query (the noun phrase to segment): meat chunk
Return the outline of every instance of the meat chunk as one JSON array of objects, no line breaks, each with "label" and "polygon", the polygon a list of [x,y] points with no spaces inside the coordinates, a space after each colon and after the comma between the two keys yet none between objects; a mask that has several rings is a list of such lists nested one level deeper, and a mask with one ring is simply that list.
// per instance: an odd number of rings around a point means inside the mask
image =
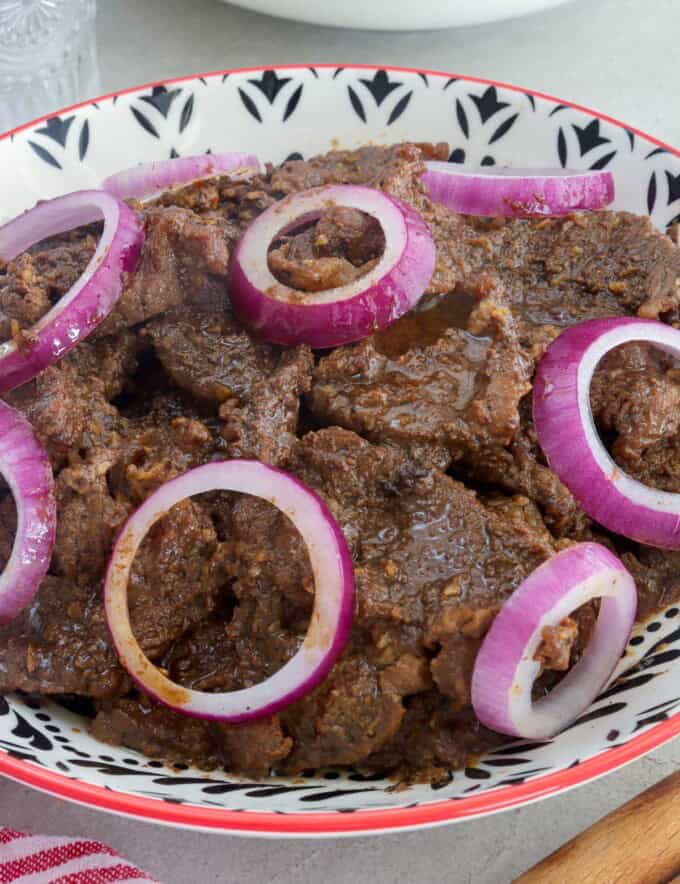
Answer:
[{"label": "meat chunk", "polygon": [[148,756],[174,762],[181,762],[207,769],[215,768],[222,763],[222,757],[212,733],[212,728],[208,722],[178,714],[165,707],[153,704],[145,698],[120,698],[102,702],[91,726],[91,732],[96,738],[113,745],[122,745],[141,752]]},{"label": "meat chunk", "polygon": [[680,492],[680,372],[671,357],[651,345],[632,343],[610,351],[596,371],[591,388],[591,404],[596,422],[600,429],[611,436],[611,455],[621,467],[643,483],[671,492]]},{"label": "meat chunk", "polygon": [[224,422],[222,432],[230,457],[251,458],[275,465],[284,465],[297,438],[297,429],[300,406],[300,397],[310,390],[313,365],[312,351],[306,346],[302,345],[283,352],[270,376],[265,376],[253,384],[248,397],[242,405],[229,400],[220,405],[219,415]]},{"label": "meat chunk", "polygon": [[[349,151],[340,150],[313,157],[307,161],[295,160],[287,161],[271,174],[271,187],[274,193],[288,194],[319,186],[338,183],[363,185],[385,190],[405,201],[421,207],[425,198],[425,189],[419,180],[425,168],[423,164],[424,153],[420,146],[406,143],[386,147],[368,146]],[[430,146],[424,146],[426,155],[430,156],[438,151]]]},{"label": "meat chunk", "polygon": [[478,448],[455,467],[459,476],[494,488],[499,488],[510,494],[523,496],[535,503],[554,536],[580,538],[587,532],[591,523],[577,501],[556,475],[546,465],[539,447],[532,421],[530,397],[526,397],[520,404],[521,430],[507,447]]},{"label": "meat chunk", "polygon": [[637,552],[623,552],[622,559],[635,580],[638,593],[638,619],[643,620],[654,612],[675,601],[680,600],[680,552],[641,546]]},{"label": "meat chunk", "polygon": [[316,369],[310,402],[313,412],[323,421],[350,428],[373,440],[399,445],[417,459],[441,467],[480,447],[509,445],[519,428],[518,403],[529,388],[528,364],[520,348],[512,317],[503,302],[502,292],[483,284],[477,285],[472,293],[457,290],[404,316],[387,330],[353,345],[341,347],[322,359]]},{"label": "meat chunk", "polygon": [[108,402],[106,394],[112,392],[118,383],[112,376],[101,376],[80,371],[89,361],[80,350],[90,346],[86,340],[72,353],[42,371],[32,380],[2,397],[26,415],[55,468],[61,467],[70,452],[115,444],[121,425],[120,416],[116,408]]},{"label": "meat chunk", "polygon": [[95,251],[98,233],[88,229],[76,234],[68,234],[53,241],[41,244],[4,265],[0,262],[0,339],[9,339],[12,335],[12,321],[17,322],[20,328],[27,329],[40,319],[79,278]]},{"label": "meat chunk", "polygon": [[670,239],[654,229],[649,218],[622,212],[596,212],[537,221],[467,218],[450,212],[440,206],[432,205],[423,209],[437,246],[437,260],[429,292],[450,292],[456,285],[485,273],[496,274],[505,285],[511,309],[520,321],[520,339],[537,360],[551,339],[563,328],[586,319],[635,313],[645,318],[656,318],[676,312],[680,298],[680,250]]},{"label": "meat chunk", "polygon": [[0,692],[16,690],[49,694],[71,693],[97,698],[110,697],[126,689],[127,680],[111,644],[105,620],[100,588],[80,585],[68,579],[47,575],[31,604],[9,623],[0,627]]},{"label": "meat chunk", "polygon": [[310,227],[301,233],[283,238],[282,243],[268,254],[269,269],[284,284],[299,290],[314,292],[346,285],[368,272],[380,257],[384,248],[384,234],[377,220],[355,209],[339,206],[330,208]]},{"label": "meat chunk", "polygon": [[106,449],[93,452],[87,461],[64,468],[57,477],[55,491],[57,506],[57,526],[52,565],[53,572],[81,585],[93,585],[103,574],[116,534],[130,511],[130,504],[122,498],[114,498],[111,494],[107,483],[106,474],[112,463],[110,452]]},{"label": "meat chunk", "polygon": [[219,403],[229,399],[243,400],[248,398],[254,385],[272,372],[280,359],[280,349],[261,341],[249,334],[226,312],[191,313],[181,310],[170,313],[146,326],[145,333],[151,338],[155,350],[164,368],[174,382],[197,398],[208,402]]},{"label": "meat chunk", "polygon": [[97,336],[106,335],[134,325],[159,314],[185,301],[204,309],[221,309],[226,303],[226,278],[228,270],[229,252],[225,231],[220,221],[203,219],[189,210],[175,207],[148,208],[144,213],[145,240],[136,272],[129,279],[120,298],[112,311],[97,330]]}]

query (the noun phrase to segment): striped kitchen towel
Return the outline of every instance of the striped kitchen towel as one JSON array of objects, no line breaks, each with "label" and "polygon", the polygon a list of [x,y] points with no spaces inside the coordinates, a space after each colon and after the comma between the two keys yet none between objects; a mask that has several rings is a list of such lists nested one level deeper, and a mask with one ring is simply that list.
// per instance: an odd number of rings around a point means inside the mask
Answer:
[{"label": "striped kitchen towel", "polygon": [[0,827],[0,884],[115,884],[128,881],[137,884],[159,884],[154,879],[119,856],[114,850],[97,841],[63,837],[32,835],[7,828]]}]

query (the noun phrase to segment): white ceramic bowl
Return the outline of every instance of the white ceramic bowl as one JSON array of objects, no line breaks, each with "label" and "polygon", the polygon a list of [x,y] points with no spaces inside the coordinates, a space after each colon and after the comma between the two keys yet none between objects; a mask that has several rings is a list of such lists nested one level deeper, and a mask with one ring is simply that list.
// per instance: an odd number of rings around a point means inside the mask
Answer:
[{"label": "white ceramic bowl", "polygon": [[569,0],[419,0],[415,2],[406,0],[348,0],[335,4],[320,0],[222,0],[247,9],[275,16],[314,24],[361,29],[396,30],[424,30],[478,24],[511,18],[561,5]]},{"label": "white ceramic bowl", "polygon": [[[105,175],[143,160],[231,149],[253,152],[270,161],[371,142],[384,143],[407,139],[450,142],[453,161],[472,164],[613,169],[617,183],[616,207],[649,214],[662,230],[680,214],[680,153],[608,117],[529,90],[456,75],[391,68],[316,66],[293,67],[229,71],[144,86],[64,110],[0,138],[0,216],[10,216],[31,206],[38,199],[97,184]],[[88,735],[85,721],[47,699],[37,703],[18,696],[0,697],[0,771],[30,785],[92,806],[160,822],[234,833],[280,836],[316,836],[374,832],[437,824],[513,807],[585,782],[632,760],[680,733],[680,610],[675,605],[636,629],[618,679],[575,724],[551,742],[514,744],[492,752],[436,790],[423,783],[397,792],[382,778],[322,771],[304,779],[252,782],[224,773],[172,768],[131,751],[102,745]]]}]

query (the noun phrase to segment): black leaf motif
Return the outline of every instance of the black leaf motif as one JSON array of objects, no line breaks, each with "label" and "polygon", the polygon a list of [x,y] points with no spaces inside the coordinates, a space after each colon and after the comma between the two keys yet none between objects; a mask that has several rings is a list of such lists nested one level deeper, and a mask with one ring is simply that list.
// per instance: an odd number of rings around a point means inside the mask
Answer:
[{"label": "black leaf motif", "polygon": [[285,158],[284,162],[293,161],[299,161],[303,160],[303,155],[299,152],[293,152]]},{"label": "black leaf motif", "polygon": [[50,138],[65,148],[68,132],[76,116],[71,116],[62,120],[60,116],[55,116],[48,119],[45,126],[36,130],[36,132]]},{"label": "black leaf motif", "polygon": [[308,69],[317,80],[319,76],[318,73],[314,67],[310,66],[309,65]]},{"label": "black leaf motif", "polygon": [[482,768],[477,767],[473,768],[467,767],[464,772],[466,777],[474,780],[489,779],[491,776],[491,772]]},{"label": "black leaf motif", "polygon": [[666,149],[661,147],[657,147],[647,154],[644,158],[646,160],[658,155],[662,154],[667,153]]},{"label": "black leaf motif", "polygon": [[597,719],[612,715],[625,708],[627,704],[624,702],[619,703],[613,703],[587,713],[582,716],[564,729],[565,731]]},{"label": "black leaf motif", "polygon": [[386,97],[394,90],[401,86],[402,82],[391,82],[385,70],[377,70],[372,80],[360,78],[360,82],[370,91],[375,101],[377,106],[380,106]]},{"label": "black leaf motif", "polygon": [[459,125],[466,139],[469,137],[469,126],[467,116],[464,108],[460,100],[456,98],[456,114]]},{"label": "black leaf motif", "polygon": [[183,133],[192,118],[194,106],[194,96],[192,93],[183,106],[180,118],[179,127],[179,132]]},{"label": "black leaf motif", "polygon": [[510,106],[508,103],[499,101],[496,88],[495,86],[490,86],[485,91],[481,97],[473,95],[469,96],[478,109],[482,123],[486,123],[488,119],[505,108]]},{"label": "black leaf motif", "polygon": [[[26,752],[8,748],[6,750],[7,754],[16,759],[30,761],[34,763],[39,765],[44,766],[37,756]],[[0,745],[1,743],[4,741],[0,741]]]},{"label": "black leaf motif", "polygon": [[657,650],[669,644],[680,641],[680,628],[677,628],[669,634],[654,643],[647,651],[645,656],[648,657]]},{"label": "black leaf motif", "polygon": [[397,102],[394,107],[388,118],[387,125],[390,125],[398,119],[403,113],[411,100],[412,92],[409,92]]},{"label": "black leaf motif", "polygon": [[665,172],[667,178],[669,194],[668,199],[668,206],[676,200],[680,198],[680,174],[674,176],[668,171]]},{"label": "black leaf motif", "polygon": [[557,106],[552,109],[549,115],[549,117],[551,117],[565,109],[566,109],[567,106],[562,104],[558,104]]},{"label": "black leaf motif", "polygon": [[354,782],[375,782],[384,779],[384,775],[380,773],[364,774],[354,771],[348,775],[348,779]]},{"label": "black leaf motif", "polygon": [[214,795],[246,790],[247,789],[257,788],[257,783],[218,783],[206,787],[200,791],[204,793]]},{"label": "black leaf motif", "polygon": [[117,94],[113,96],[112,103],[115,106],[118,100],[119,96],[118,94]]},{"label": "black leaf motif", "polygon": [[[430,786],[433,791],[439,790],[445,787],[450,784],[453,780],[454,776],[452,771],[448,771],[446,776],[433,782],[431,782]],[[478,786],[481,784],[477,784]]]},{"label": "black leaf motif", "polygon": [[351,86],[348,86],[348,91],[351,103],[354,110],[361,120],[365,123],[366,121],[366,117],[364,109],[361,101],[356,93]]},{"label": "black leaf motif", "polygon": [[287,103],[283,117],[283,122],[285,122],[292,114],[295,110],[299,102],[303,90],[303,86],[301,83],[290,97]]},{"label": "black leaf motif", "polygon": [[207,85],[207,81],[205,77],[202,76],[198,78],[200,82],[204,85]]},{"label": "black leaf motif", "polygon": [[51,741],[45,734],[38,730],[26,719],[15,710],[15,714],[17,721],[16,726],[12,729],[11,733],[15,736],[23,740],[28,740],[31,747],[43,751],[50,750],[54,747]]},{"label": "black leaf motif", "polygon": [[448,161],[453,163],[457,163],[461,164],[465,162],[465,151],[461,148],[455,148],[451,153]]},{"label": "black leaf motif", "polygon": [[666,224],[667,230],[677,224],[680,224],[680,214],[679,214],[675,216]]},{"label": "black leaf motif", "polygon": [[0,695],[0,716],[4,716],[9,714],[10,709],[9,704],[4,697]]},{"label": "black leaf motif", "polygon": [[550,741],[538,741],[536,742],[524,742],[507,746],[494,750],[488,754],[495,755],[503,755],[520,754],[533,751],[548,745]]},{"label": "black leaf motif", "polygon": [[86,119],[82,126],[79,138],[79,159],[83,161],[87,153],[89,145],[89,121]]},{"label": "black leaf motif", "polygon": [[250,79],[248,82],[260,90],[265,96],[271,105],[280,91],[287,83],[291,81],[290,77],[279,78],[274,70],[271,69],[264,71],[260,79]]},{"label": "black leaf motif", "polygon": [[177,150],[173,147],[172,147],[169,155],[170,159],[177,158],[181,155],[176,151]]},{"label": "black leaf motif", "polygon": [[489,155],[485,155],[482,159],[480,165],[483,166],[491,166],[495,165],[495,159]]},{"label": "black leaf motif", "polygon": [[339,75],[344,69],[343,67],[339,67],[334,71],[332,79],[336,79]]},{"label": "black leaf motif", "polygon": [[634,732],[639,730],[649,725],[662,722],[668,720],[669,714],[663,711],[639,720],[634,728]]},{"label": "black leaf motif", "polygon": [[259,786],[251,791],[245,793],[246,797],[261,798],[270,797],[274,797],[285,794],[302,791],[307,791],[316,788],[315,786],[279,786],[263,787]]},{"label": "black leaf motif", "polygon": [[566,140],[563,129],[560,127],[558,131],[557,146],[558,155],[562,168],[566,167],[567,159],[567,149]]},{"label": "black leaf motif", "polygon": [[661,709],[667,711],[672,707],[680,702],[680,697],[676,697],[658,704],[656,704],[651,707],[645,709],[640,712],[639,715],[646,715],[657,711]]},{"label": "black leaf motif", "polygon": [[620,732],[616,729],[612,729],[607,733],[606,738],[608,742],[612,742],[616,740],[620,736]]},{"label": "black leaf motif", "polygon": [[58,160],[45,148],[34,142],[29,140],[28,144],[39,158],[50,165],[58,169],[62,169],[62,167]]},{"label": "black leaf motif", "polygon": [[623,679],[618,680],[615,684],[601,694],[598,698],[600,700],[605,699],[620,693],[640,687],[656,677],[657,673],[643,673],[631,678]]},{"label": "black leaf motif", "polygon": [[463,790],[465,794],[473,792],[479,789],[480,789],[481,785],[482,784],[478,783],[468,787]]},{"label": "black leaf motif", "polygon": [[603,156],[592,164],[591,163],[590,170],[599,170],[605,168],[609,163],[616,155],[617,151],[615,150]]},{"label": "black leaf motif", "polygon": [[649,668],[670,662],[680,657],[680,649],[672,649],[647,657],[639,664],[639,668]]},{"label": "black leaf motif", "polygon": [[484,763],[488,766],[496,767],[495,766],[501,767],[510,766],[520,764],[529,763],[530,759],[521,757],[511,757],[509,758],[499,758],[487,759]]},{"label": "black leaf motif", "polygon": [[153,87],[151,94],[140,96],[140,100],[145,102],[152,106],[165,118],[167,118],[171,106],[176,97],[181,93],[182,89],[175,89],[170,91],[164,86]]},{"label": "black leaf motif", "polygon": [[631,149],[632,150],[634,149],[635,141],[635,133],[630,130],[625,129],[629,141]]},{"label": "black leaf motif", "polygon": [[443,88],[443,90],[447,90],[450,86],[458,81],[458,78],[449,78]]},{"label": "black leaf motif", "polygon": [[139,124],[144,129],[155,138],[160,138],[159,134],[155,127],[147,117],[134,107],[130,107],[132,113]]},{"label": "black leaf motif", "polygon": [[520,114],[514,114],[501,124],[495,131],[489,140],[489,144],[492,144],[504,136],[512,127]]},{"label": "black leaf motif", "polygon": [[98,102],[93,102],[92,101],[91,106],[98,110],[100,109],[100,106]]},{"label": "black leaf motif", "polygon": [[238,92],[242,102],[247,111],[259,122],[263,122],[256,105],[247,93],[243,89],[239,87]]},{"label": "black leaf motif", "polygon": [[221,82],[224,83],[228,79],[230,75],[229,73],[224,73],[226,74],[223,74]]},{"label": "black leaf motif", "polygon": [[349,795],[362,793],[376,790],[372,787],[367,787],[360,789],[348,789],[344,790],[340,789],[324,792],[319,792],[305,795],[300,797],[300,802],[313,802],[329,800]]},{"label": "black leaf motif", "polygon": [[580,155],[582,156],[599,146],[610,142],[610,139],[600,135],[600,120],[594,119],[584,127],[580,127],[574,124],[571,125],[576,134],[579,143]]},{"label": "black leaf motif", "polygon": [[[76,758],[71,760],[72,764],[79,767],[93,769],[103,774],[114,776],[121,776],[130,775],[131,768],[104,761],[91,759],[82,759]],[[152,771],[134,770],[136,776],[147,776],[152,777],[156,775]]]},{"label": "black leaf motif", "polygon": [[656,200],[657,187],[656,182],[656,173],[653,172],[650,179],[647,191],[647,204],[648,212],[651,216]]},{"label": "black leaf motif", "polygon": [[422,72],[418,72],[418,75],[422,80],[425,84],[425,85],[429,87],[429,83],[428,78],[426,74]]},{"label": "black leaf motif", "polygon": [[534,96],[529,93],[525,93],[526,96],[532,108],[532,110],[535,110],[536,105]]}]

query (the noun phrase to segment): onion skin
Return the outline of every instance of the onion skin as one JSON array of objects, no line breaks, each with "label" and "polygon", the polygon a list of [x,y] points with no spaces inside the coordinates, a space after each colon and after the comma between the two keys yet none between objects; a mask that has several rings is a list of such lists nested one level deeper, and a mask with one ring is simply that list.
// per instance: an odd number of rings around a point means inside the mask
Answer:
[{"label": "onion skin", "polygon": [[101,185],[102,189],[122,200],[131,198],[142,199],[175,187],[184,186],[199,180],[233,172],[235,177],[246,179],[261,170],[259,160],[253,155],[242,153],[226,153],[224,154],[206,154],[155,161],[130,168],[116,173],[106,178]]},{"label": "onion skin", "polygon": [[[557,553],[533,571],[508,599],[493,622],[478,653],[473,672],[471,690],[473,707],[479,720],[489,728],[513,736],[528,739],[550,739],[576,719],[592,703],[611,677],[626,647],[635,619],[637,604],[637,593],[633,579],[619,559],[603,546],[593,543],[579,543]],[[542,629],[546,626],[557,626],[570,613],[590,600],[600,597],[601,601],[597,622],[589,643],[581,658],[549,694],[537,701],[532,701],[531,691],[541,665],[533,658],[542,640]]]},{"label": "onion skin", "polygon": [[[167,482],[145,500],[126,522],[114,546],[104,583],[104,602],[107,621],[120,662],[140,688],[153,699],[187,716],[233,723],[249,721],[272,715],[306,694],[323,680],[342,652],[349,637],[353,615],[355,586],[352,562],[343,534],[323,501],[295,477],[257,461],[233,460],[206,464]],[[301,534],[309,553],[315,584],[314,606],[307,635],[298,651],[281,669],[264,681],[245,689],[223,693],[209,693],[188,689],[173,682],[149,661],[132,634],[128,611],[127,594],[131,565],[138,548],[151,526],[174,505],[190,496],[217,489],[253,494],[269,501],[289,517]]]},{"label": "onion skin", "polygon": [[[305,342],[315,348],[326,348],[356,341],[388,326],[418,303],[428,284],[435,264],[435,247],[428,227],[416,211],[385,193],[367,187],[350,185],[331,185],[297,193],[272,206],[253,221],[239,242],[233,260],[230,281],[231,300],[235,312],[244,323],[270,342],[290,346]],[[280,283],[269,270],[267,263],[268,248],[273,239],[296,220],[318,214],[331,205],[346,206],[366,212],[378,220],[385,235],[385,251],[378,264],[362,277],[347,285],[319,292],[301,292]]]},{"label": "onion skin", "polygon": [[15,501],[17,517],[17,529],[10,557],[0,577],[0,624],[7,624],[33,599],[49,566],[55,541],[56,523],[56,508],[52,470],[47,455],[38,441],[30,424],[21,413],[0,400],[0,472],[9,486]]},{"label": "onion skin", "polygon": [[564,215],[575,211],[602,209],[614,201],[614,179],[611,172],[601,171],[506,169],[499,168],[472,170],[451,163],[439,161],[425,161],[426,170],[422,177],[432,201],[443,204],[453,211],[469,215],[526,218]]},{"label": "onion skin", "polygon": [[680,549],[680,495],[652,488],[641,483],[624,472],[613,460],[599,438],[590,407],[590,384],[597,364],[614,347],[633,341],[649,342],[680,358],[680,331],[657,321],[632,318],[593,319],[565,330],[548,348],[537,368],[533,390],[534,423],[538,439],[550,467],[573,494],[588,515],[609,530],[641,543],[669,549]]},{"label": "onion skin", "polygon": [[61,299],[29,330],[24,331],[19,344],[13,340],[0,344],[0,392],[6,392],[29,381],[49,365],[57,361],[88,336],[111,312],[122,292],[125,274],[135,272],[144,238],[143,228],[135,213],[125,203],[102,191],[79,191],[37,205],[0,228],[0,260],[10,261],[40,240],[104,217],[104,228],[96,250],[81,277]]}]

